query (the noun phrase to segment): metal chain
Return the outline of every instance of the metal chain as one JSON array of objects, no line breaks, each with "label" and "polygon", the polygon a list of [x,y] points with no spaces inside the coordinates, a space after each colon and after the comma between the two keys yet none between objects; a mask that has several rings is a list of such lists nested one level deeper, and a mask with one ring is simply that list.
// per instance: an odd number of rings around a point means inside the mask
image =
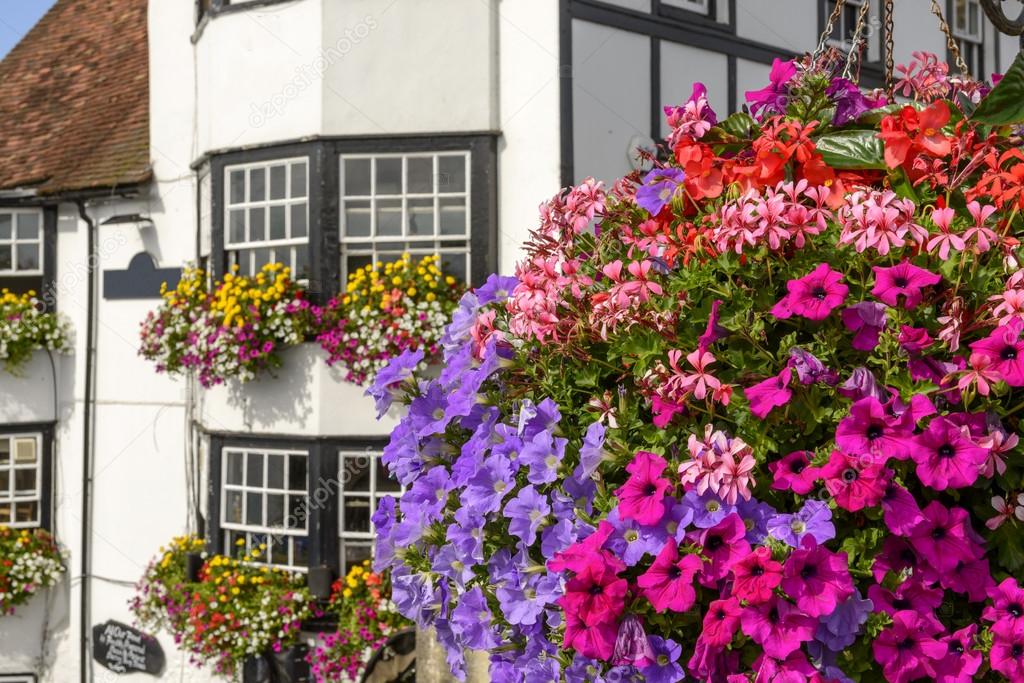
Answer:
[{"label": "metal chain", "polygon": [[886,91],[890,102],[895,101],[894,64],[894,0],[885,0],[884,16],[886,36]]},{"label": "metal chain", "polygon": [[820,37],[819,42],[813,53],[814,57],[820,56],[824,51],[828,40],[831,36],[834,30],[836,21],[837,21],[846,3],[846,0],[837,0],[833,11],[827,21],[824,29]]},{"label": "metal chain", "polygon": [[941,29],[945,35],[947,40],[947,46],[952,56],[957,67],[964,76],[970,78],[971,74],[963,58],[958,44],[946,20],[939,4],[937,0],[931,0],[931,12],[937,17]]},{"label": "metal chain", "polygon": [[[843,74],[845,78],[853,80],[855,76],[854,72],[854,68],[859,64],[862,36],[867,23],[868,12],[870,7],[870,0],[864,0],[858,13],[855,28],[851,40],[851,45],[847,56],[846,63]],[[856,75],[856,80],[859,80],[859,69]]]}]

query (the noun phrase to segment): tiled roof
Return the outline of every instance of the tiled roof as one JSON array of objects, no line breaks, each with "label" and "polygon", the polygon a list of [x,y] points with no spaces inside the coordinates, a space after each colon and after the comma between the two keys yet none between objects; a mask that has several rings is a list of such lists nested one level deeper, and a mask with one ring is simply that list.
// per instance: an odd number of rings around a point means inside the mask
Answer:
[{"label": "tiled roof", "polygon": [[109,188],[141,183],[150,177],[147,0],[59,0],[39,22],[0,63],[0,189],[29,188],[44,194]]}]

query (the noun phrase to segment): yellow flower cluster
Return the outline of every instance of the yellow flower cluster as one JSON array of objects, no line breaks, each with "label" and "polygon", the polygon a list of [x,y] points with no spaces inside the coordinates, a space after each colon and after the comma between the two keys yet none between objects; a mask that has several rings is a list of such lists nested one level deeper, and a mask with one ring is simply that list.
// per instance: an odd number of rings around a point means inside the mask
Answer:
[{"label": "yellow flower cluster", "polygon": [[429,255],[414,263],[409,253],[404,253],[398,260],[376,265],[367,265],[350,274],[345,293],[341,300],[344,305],[361,304],[364,309],[380,308],[387,311],[399,300],[406,296],[415,297],[422,293],[423,298],[430,303],[438,299],[436,291],[442,284],[453,286],[457,282],[454,277],[443,275],[439,267],[440,258],[436,255]]},{"label": "yellow flower cluster", "polygon": [[240,327],[246,322],[243,312],[251,304],[261,309],[272,306],[285,298],[290,282],[290,268],[279,263],[266,264],[254,277],[237,275],[238,266],[234,266],[232,272],[225,275],[222,282],[215,283],[212,294],[206,294],[206,273],[201,269],[188,268],[183,271],[182,277],[175,290],[168,290],[165,282],[160,291],[169,305],[202,304],[209,296],[211,310],[222,318],[224,326],[231,326],[233,322]]},{"label": "yellow flower cluster", "polygon": [[33,301],[36,296],[36,291],[30,290],[23,294],[19,295],[12,292],[6,288],[0,290],[0,305],[6,307],[11,306],[21,308],[34,307]]}]

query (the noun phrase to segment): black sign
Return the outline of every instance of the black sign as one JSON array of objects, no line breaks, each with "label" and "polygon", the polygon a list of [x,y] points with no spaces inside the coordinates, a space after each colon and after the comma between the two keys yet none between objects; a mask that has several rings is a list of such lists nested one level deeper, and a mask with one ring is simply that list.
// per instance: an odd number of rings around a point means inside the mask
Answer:
[{"label": "black sign", "polygon": [[112,620],[92,627],[93,658],[109,670],[121,674],[142,672],[157,676],[162,672],[165,664],[165,657],[159,642],[153,637],[127,625]]}]

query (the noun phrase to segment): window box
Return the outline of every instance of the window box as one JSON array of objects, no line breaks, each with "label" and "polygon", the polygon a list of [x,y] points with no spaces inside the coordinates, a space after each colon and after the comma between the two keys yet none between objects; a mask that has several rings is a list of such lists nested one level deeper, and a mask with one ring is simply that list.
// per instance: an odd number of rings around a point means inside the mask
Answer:
[{"label": "window box", "polygon": [[325,353],[317,343],[304,343],[281,351],[282,365],[272,373],[244,383],[233,379],[203,391],[201,402],[201,422],[209,431],[252,434],[285,434],[299,436],[387,436],[397,421],[398,413],[386,416],[378,423],[373,401],[364,394],[365,388],[344,381],[344,369],[328,367]]},{"label": "window box", "polygon": [[19,368],[17,375],[0,369],[0,425],[52,422],[56,420],[56,383],[55,370],[59,369],[60,356],[54,352],[52,358],[44,351],[35,351],[25,365]]}]

